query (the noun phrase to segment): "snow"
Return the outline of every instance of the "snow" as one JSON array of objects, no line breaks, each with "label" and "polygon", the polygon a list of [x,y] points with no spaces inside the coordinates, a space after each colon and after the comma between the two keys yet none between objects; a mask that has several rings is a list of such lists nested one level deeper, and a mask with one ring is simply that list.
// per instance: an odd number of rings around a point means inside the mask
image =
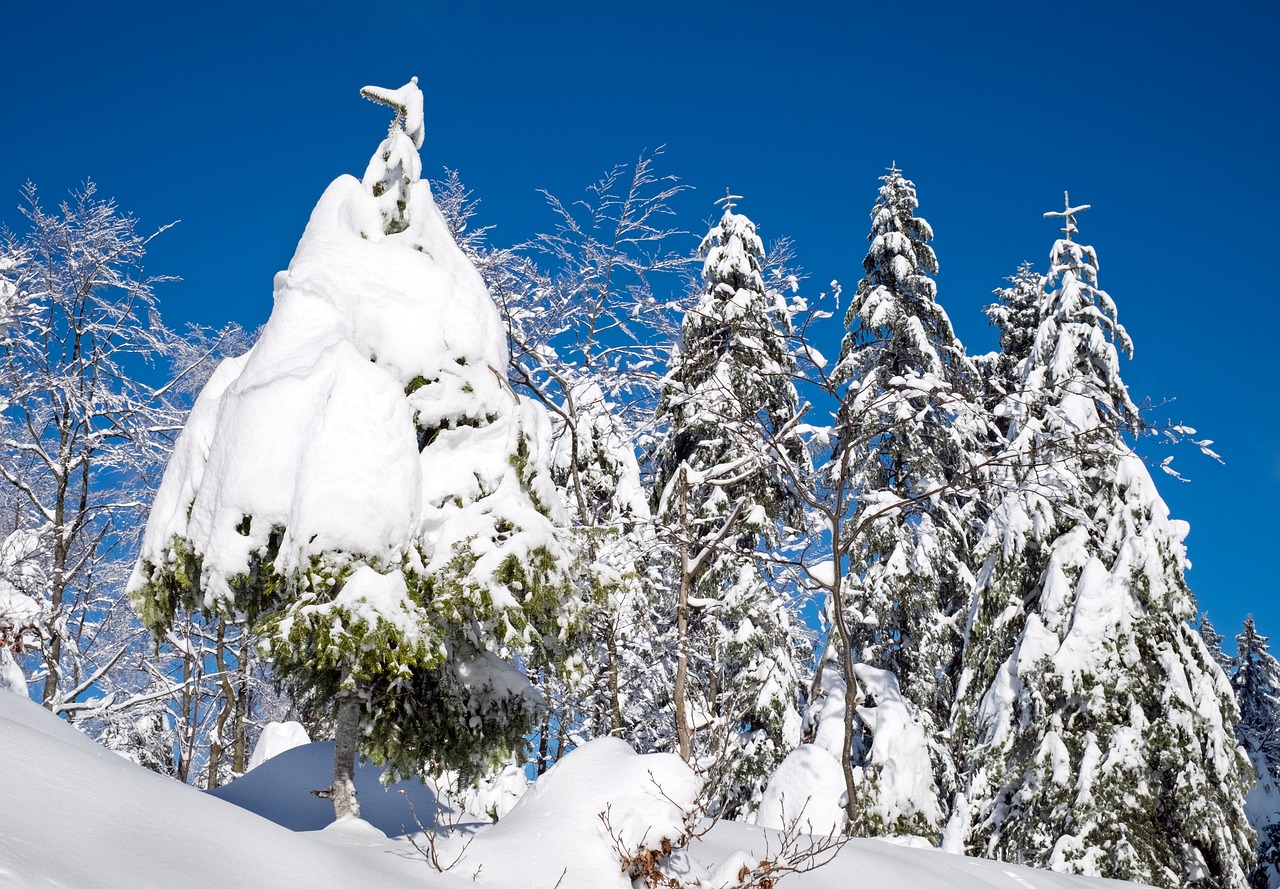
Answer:
[{"label": "snow", "polygon": [[311,743],[306,728],[296,721],[269,722],[262,730],[250,758],[248,769],[253,770],[268,760],[294,748]]},{"label": "snow", "polygon": [[[324,741],[304,744],[281,752],[234,781],[208,792],[212,796],[246,810],[292,831],[320,831],[334,823],[332,802],[311,795],[310,790],[327,788],[333,780],[334,742]],[[384,836],[394,837],[416,832],[415,817],[427,826],[433,823],[436,810],[436,795],[420,780],[407,780],[385,787],[381,782],[383,770],[367,762],[359,762],[354,779],[361,811],[361,820]]]},{"label": "snow", "polygon": [[[436,873],[405,840],[386,838],[378,824],[357,820],[337,823],[322,831],[293,831],[219,798],[147,771],[98,746],[32,702],[0,694],[0,884],[9,889],[225,889],[269,889],[379,886],[383,889],[467,886],[498,889],[520,886],[596,889],[612,886],[628,889],[598,815],[606,809],[623,844],[652,843],[680,827],[682,810],[697,792],[697,780],[678,758],[670,754],[636,755],[620,741],[602,738],[565,756],[498,825],[463,824],[444,846],[446,864],[467,836],[476,837],[453,872]],[[965,889],[1079,889],[1127,884],[1070,876],[871,840],[854,840],[828,866],[787,880],[792,889],[845,889],[848,885]],[[241,800],[260,807],[274,797],[278,812],[324,804],[306,791],[324,783],[331,756],[323,743],[287,750],[218,792],[220,796],[241,785]],[[712,886],[711,874],[730,875],[780,848],[779,832],[723,821],[674,863],[690,885]],[[373,801],[377,770],[366,766],[356,775],[363,807],[377,808]],[[430,792],[419,785],[418,814],[431,811]]]},{"label": "snow", "polygon": [[803,744],[791,752],[783,761],[768,783],[755,818],[755,823],[762,827],[784,830],[795,824],[803,826],[805,832],[821,836],[836,833],[842,829],[845,819],[842,803],[844,781],[840,763],[825,749],[813,744]]},{"label": "snow", "polygon": [[873,738],[867,770],[874,776],[878,792],[869,813],[880,816],[886,824],[919,822],[922,817],[925,824],[936,825],[941,822],[927,736],[913,707],[901,694],[897,677],[892,672],[857,663],[854,670],[859,684],[873,706],[858,706],[858,715],[871,731]]},{"label": "snow", "polygon": [[[397,681],[411,668],[430,668],[457,655],[453,668],[468,689],[521,691],[492,653],[553,643],[576,619],[577,604],[562,581],[569,559],[564,512],[550,474],[551,428],[543,406],[517,396],[505,377],[509,358],[505,327],[479,273],[454,240],[421,171],[422,99],[415,80],[396,90],[366,87],[365,96],[396,108],[397,116],[361,179],[340,175],[319,198],[287,270],[275,275],[273,311],[251,352],[221,365],[198,399],[156,495],[129,590],[146,624],[159,633],[173,620],[175,607],[240,616],[262,612],[276,621],[264,639],[277,664],[305,662],[299,669],[349,669],[354,682]],[[429,606],[422,605],[424,585],[434,588]],[[475,657],[459,655],[459,636]],[[368,642],[392,640],[379,651]]]},{"label": "snow", "polygon": [[8,691],[25,698],[28,692],[26,678],[21,668],[7,648],[0,647],[0,692]]},{"label": "snow", "polygon": [[97,745],[32,702],[10,695],[0,695],[0,823],[0,884],[9,889],[191,889],[279,889],[296,886],[325,887],[378,885],[390,889],[421,887],[424,867],[390,841],[356,847],[338,837],[292,832],[233,805],[146,770]]},{"label": "snow", "polygon": [[1257,781],[1246,796],[1245,811],[1251,825],[1260,832],[1265,826],[1280,823],[1280,791],[1271,772],[1265,756],[1259,751],[1250,751],[1250,758],[1257,775]]},{"label": "snow", "polygon": [[[630,882],[622,873],[601,813],[607,815],[613,838],[630,853],[660,846],[663,838],[675,839],[683,827],[683,811],[692,805],[701,783],[675,754],[637,755],[623,740],[601,737],[576,750],[545,774],[501,821],[476,837],[459,869],[467,870],[482,859],[484,881],[496,886],[534,885],[572,889],[630,889]],[[530,857],[527,852],[531,845],[540,851]]]},{"label": "snow", "polygon": [[361,89],[361,94],[372,101],[392,107],[404,116],[404,131],[416,148],[421,149],[424,143],[425,133],[423,103],[423,96],[417,85],[418,79],[415,75],[407,84],[395,90],[373,86],[366,86]]}]

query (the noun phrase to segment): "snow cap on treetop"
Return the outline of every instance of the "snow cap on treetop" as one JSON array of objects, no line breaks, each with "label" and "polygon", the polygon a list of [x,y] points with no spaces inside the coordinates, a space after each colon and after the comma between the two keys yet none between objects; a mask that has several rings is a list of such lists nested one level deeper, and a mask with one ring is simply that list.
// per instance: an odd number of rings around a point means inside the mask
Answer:
[{"label": "snow cap on treetop", "polygon": [[414,75],[408,83],[397,89],[390,89],[374,86],[363,86],[360,91],[361,95],[374,102],[392,107],[397,113],[396,122],[400,124],[417,149],[422,149],[424,142],[425,132],[422,93],[417,84],[419,79]]}]

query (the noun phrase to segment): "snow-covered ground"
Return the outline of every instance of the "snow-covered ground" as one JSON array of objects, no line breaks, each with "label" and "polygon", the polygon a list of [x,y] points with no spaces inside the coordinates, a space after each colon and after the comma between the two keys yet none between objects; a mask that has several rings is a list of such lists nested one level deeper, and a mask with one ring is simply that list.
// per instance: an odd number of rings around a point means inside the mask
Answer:
[{"label": "snow-covered ground", "polygon": [[[697,784],[672,755],[635,756],[621,741],[596,741],[563,759],[496,825],[466,825],[442,845],[443,858],[450,861],[467,837],[475,837],[452,872],[437,874],[404,837],[387,837],[379,827],[398,834],[386,792],[360,780],[361,799],[375,824],[357,821],[309,831],[292,831],[249,810],[152,773],[100,747],[30,701],[0,693],[0,886],[10,889],[172,889],[176,887],[257,889],[463,886],[597,889],[628,886],[597,814],[609,810],[616,834],[625,842],[649,827],[649,841],[678,821],[678,805]],[[843,889],[851,885],[962,889],[1078,889],[1125,884],[1063,875],[872,840],[850,841],[835,861],[818,870],[785,879],[793,889]],[[309,824],[304,810],[318,803],[307,791],[323,783],[325,744],[287,750],[220,792],[257,809],[270,800],[274,819]],[[721,823],[693,846],[679,870],[716,887],[780,842],[777,832],[735,823]],[[417,808],[431,807],[430,791],[418,787]]]}]

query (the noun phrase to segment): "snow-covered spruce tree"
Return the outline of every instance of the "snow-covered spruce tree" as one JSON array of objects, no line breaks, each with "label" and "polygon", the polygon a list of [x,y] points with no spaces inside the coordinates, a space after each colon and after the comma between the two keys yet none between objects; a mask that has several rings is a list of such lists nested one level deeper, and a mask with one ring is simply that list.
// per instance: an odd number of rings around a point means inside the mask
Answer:
[{"label": "snow-covered spruce tree", "polygon": [[[585,614],[592,632],[591,644],[583,653],[584,671],[567,693],[577,711],[578,730],[585,737],[616,736],[645,752],[661,748],[669,737],[672,676],[664,659],[652,657],[668,641],[674,622],[666,619],[653,600],[653,527],[650,506],[642,484],[634,447],[617,408],[592,381],[570,385],[561,421],[556,424],[552,474],[575,521],[583,561],[577,574],[588,586],[585,595],[590,604]],[[571,416],[576,420],[573,433],[563,427]]]},{"label": "snow-covered spruce tree", "polygon": [[522,749],[536,703],[530,684],[509,660],[518,654],[530,667],[553,666],[569,657],[564,644],[577,624],[577,602],[565,594],[564,567],[569,560],[555,525],[563,516],[547,471],[549,428],[544,411],[516,396],[506,381],[507,352],[502,322],[479,276],[455,245],[420,173],[422,97],[415,80],[397,90],[365,87],[364,95],[396,109],[396,117],[361,181],[342,175],[321,196],[288,270],[276,276],[274,310],[253,350],[220,366],[201,393],[156,497],[130,591],[146,624],[162,634],[180,606],[257,620],[276,672],[303,701],[334,706],[337,739],[332,796],[338,816],[358,813],[351,777],[356,749],[402,773],[432,763],[474,771],[492,757]]},{"label": "snow-covered spruce tree", "polygon": [[836,423],[835,471],[848,474],[840,484],[856,492],[858,534],[845,542],[847,557],[839,617],[831,608],[837,648],[851,647],[841,679],[850,690],[845,706],[860,707],[849,751],[865,778],[858,784],[863,832],[938,836],[953,772],[952,758],[941,738],[949,719],[960,648],[960,632],[972,580],[967,569],[972,503],[955,485],[973,461],[981,422],[964,397],[976,374],[936,297],[936,262],[929,223],[914,214],[918,206],[914,185],[894,166],[881,179],[862,277],[845,319],[848,329],[834,377],[848,384]]},{"label": "snow-covered spruce tree", "polygon": [[1252,615],[1245,620],[1242,632],[1236,636],[1237,656],[1232,662],[1231,681],[1240,710],[1240,720],[1237,733],[1257,773],[1257,781],[1248,796],[1246,811],[1257,834],[1256,867],[1249,879],[1254,889],[1272,889],[1280,884],[1280,749],[1280,663],[1269,653],[1269,638],[1258,634]]},{"label": "snow-covered spruce tree", "polygon": [[792,378],[796,366],[784,340],[790,324],[784,301],[763,280],[764,249],[751,220],[734,212],[731,198],[724,198],[724,214],[702,241],[703,285],[698,303],[685,316],[680,344],[672,352],[659,410],[661,433],[654,486],[659,526],[680,554],[670,579],[677,619],[675,713],[678,747],[683,758],[714,764],[712,782],[724,790],[723,810],[729,817],[751,812],[774,769],[801,740],[798,704],[807,651],[800,624],[786,595],[772,578],[766,557],[798,523],[799,503],[794,488],[809,459],[794,425],[799,405]]},{"label": "snow-covered spruce tree", "polygon": [[1116,344],[1131,348],[1109,296],[1097,288],[1097,255],[1072,239],[1079,206],[1062,211],[1065,237],[1053,246],[1047,294],[1030,354],[1022,363],[1018,401],[1011,416],[1009,459],[1019,458],[1021,475],[989,519],[978,552],[986,554],[973,606],[953,737],[957,750],[968,751],[947,837],[948,847],[1003,860],[1172,887],[1196,881],[1209,886],[1242,887],[1251,857],[1252,836],[1241,805],[1247,765],[1234,740],[1235,709],[1224,676],[1188,621],[1195,615],[1194,600],[1184,581],[1186,524],[1172,520],[1145,466],[1121,435],[1140,421],[1119,374]]},{"label": "snow-covered spruce tree", "polygon": [[[1030,263],[1023,263],[1009,280],[1010,286],[995,291],[998,302],[988,305],[985,310],[991,324],[997,328],[999,335],[999,351],[975,360],[981,369],[988,404],[997,417],[1004,418],[1020,384],[1019,372],[1023,361],[1030,355],[1039,323],[1044,291],[1044,277],[1033,269]],[[1007,430],[1008,419],[999,423],[1003,432]]]}]

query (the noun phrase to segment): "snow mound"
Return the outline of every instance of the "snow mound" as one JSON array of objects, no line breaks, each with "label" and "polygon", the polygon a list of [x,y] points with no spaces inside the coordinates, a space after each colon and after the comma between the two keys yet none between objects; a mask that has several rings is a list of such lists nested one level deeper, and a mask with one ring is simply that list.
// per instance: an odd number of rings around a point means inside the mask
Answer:
[{"label": "snow mound", "polygon": [[803,744],[785,758],[769,781],[761,801],[755,823],[761,827],[784,829],[791,825],[799,825],[807,834],[824,835],[836,833],[842,829],[845,820],[842,805],[844,779],[840,764],[827,750],[812,744]]},{"label": "snow mound", "polygon": [[[468,872],[483,860],[480,882],[491,886],[558,886],[562,889],[630,889],[631,883],[621,871],[614,838],[629,852],[658,847],[664,838],[674,838],[682,831],[685,812],[691,810],[702,783],[676,754],[637,754],[624,742],[615,738],[598,738],[571,752],[538,780],[501,821],[478,835],[458,869]],[[602,815],[607,816],[613,836],[606,828]]]},{"label": "snow mound", "polygon": [[305,728],[296,721],[268,723],[263,729],[255,746],[248,765],[250,771],[268,760],[288,750],[311,743],[311,740]]},{"label": "snow mound", "polygon": [[[297,834],[174,780],[152,773],[97,745],[31,701],[5,693],[0,696],[0,881],[6,889],[207,889],[267,889],[378,886],[382,889],[421,887],[431,872],[420,859],[404,855],[398,844],[384,838],[374,847],[367,839],[359,845],[318,834]],[[441,879],[435,886],[464,885]]]},{"label": "snow mound", "polygon": [[[325,829],[334,822],[333,803],[310,794],[311,789],[327,788],[333,780],[334,742],[324,741],[293,747],[274,756],[233,782],[208,792],[212,796],[249,811],[292,831],[316,831]],[[386,788],[380,783],[382,770],[365,761],[357,764],[355,782],[362,820],[391,838],[418,831],[413,812],[424,825],[431,826],[437,806],[434,793],[420,781],[403,781]]]}]

